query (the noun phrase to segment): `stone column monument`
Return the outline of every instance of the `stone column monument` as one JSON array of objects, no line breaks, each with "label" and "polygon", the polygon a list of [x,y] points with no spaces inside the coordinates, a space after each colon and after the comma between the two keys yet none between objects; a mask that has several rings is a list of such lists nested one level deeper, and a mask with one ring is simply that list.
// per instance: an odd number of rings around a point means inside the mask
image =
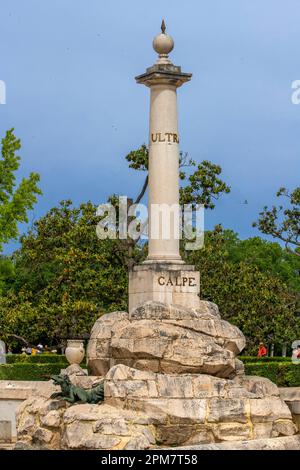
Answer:
[{"label": "stone column monument", "polygon": [[181,72],[181,67],[173,65],[168,56],[174,46],[174,41],[166,32],[164,20],[161,26],[161,33],[153,39],[153,48],[158,54],[158,59],[154,65],[148,68],[145,73],[136,77],[137,83],[145,85],[150,88],[150,118],[149,141],[149,193],[148,202],[149,228],[148,232],[149,244],[148,257],[142,265],[135,265],[129,276],[129,311],[147,301],[157,301],[182,305],[193,308],[198,307],[200,286],[200,278],[199,273],[195,271],[193,266],[185,265],[180,255],[179,246],[180,211],[179,202],[179,138],[177,118],[177,89],[191,78],[191,74]]},{"label": "stone column monument", "polygon": [[[16,448],[30,449],[123,450],[170,448],[207,449],[230,448],[245,449],[298,449],[300,444],[300,435],[293,436],[297,430],[288,407],[280,397],[278,387],[265,377],[246,376],[243,363],[237,356],[245,348],[245,337],[239,329],[222,318],[217,305],[199,298],[199,274],[181,261],[177,236],[164,237],[162,229],[154,237],[152,230],[156,224],[152,212],[150,220],[149,255],[143,265],[135,266],[130,275],[129,294],[130,312],[118,311],[101,315],[92,328],[87,350],[87,368],[94,377],[69,372],[68,377],[56,378],[54,383],[64,383],[63,399],[59,393],[45,392],[43,396],[32,396],[19,407],[17,419],[18,439]],[[178,207],[178,137],[176,103],[176,89],[191,77],[170,62],[167,55],[173,49],[173,40],[166,34],[163,22],[162,33],[154,39],[154,48],[160,54],[157,63],[136,79],[140,83],[147,85],[151,91],[149,179],[149,210],[158,203]],[[91,402],[96,389],[82,391],[87,385],[103,380],[104,398],[101,405]],[[179,226],[175,210],[172,222],[174,228]],[[65,403],[64,398],[68,398],[72,403]],[[72,407],[75,399],[79,403]]]}]

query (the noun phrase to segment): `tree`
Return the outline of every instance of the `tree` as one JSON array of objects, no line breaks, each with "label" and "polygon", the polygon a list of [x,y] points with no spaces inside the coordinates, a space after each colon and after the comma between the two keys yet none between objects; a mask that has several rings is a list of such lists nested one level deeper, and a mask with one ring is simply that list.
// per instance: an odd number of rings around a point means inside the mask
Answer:
[{"label": "tree", "polygon": [[9,286],[11,282],[14,277],[15,273],[14,265],[10,257],[6,256],[0,256],[0,295],[3,295],[9,287]]},{"label": "tree", "polygon": [[270,210],[266,205],[261,213],[260,212],[258,221],[253,223],[254,228],[257,226],[262,233],[270,235],[284,242],[287,250],[300,258],[300,187],[298,187],[290,193],[286,188],[282,187],[277,191],[277,197],[285,196],[289,200],[290,206],[285,209],[281,204],[279,207],[273,206]]},{"label": "tree", "polygon": [[[206,160],[197,165],[193,159],[189,158],[187,153],[180,152],[179,160],[180,172],[180,179],[186,184],[180,190],[180,204],[203,204],[205,208],[212,209],[215,207],[214,201],[218,199],[222,194],[226,194],[230,192],[230,187],[218,177],[222,171],[221,167]],[[140,148],[129,153],[126,157],[130,168],[140,171],[148,171],[148,164],[149,152],[147,147],[144,143]],[[134,203],[139,203],[144,195],[148,184],[148,176],[146,176],[141,190]],[[186,173],[190,169],[196,167],[196,170],[190,174]]]},{"label": "tree", "polygon": [[[259,257],[248,258],[250,253],[246,251],[244,259],[242,259],[238,237],[231,231],[223,230],[221,226],[216,226],[214,230],[205,234],[205,246],[202,250],[189,252],[188,262],[195,265],[200,272],[201,286],[200,294],[202,299],[214,302],[219,306],[222,317],[239,327],[247,338],[246,352],[254,354],[260,340],[268,343],[268,338],[271,333],[274,341],[279,344],[298,338],[300,334],[300,318],[296,314],[299,308],[297,292],[293,290],[269,267],[271,263],[267,262],[263,265]],[[233,253],[237,247],[237,252]]]},{"label": "tree", "polygon": [[28,222],[27,212],[32,209],[37,200],[36,196],[42,194],[38,186],[39,176],[37,173],[31,173],[28,178],[23,178],[16,188],[16,172],[19,168],[20,164],[20,157],[16,155],[17,151],[21,148],[21,141],[15,137],[13,128],[6,132],[6,136],[2,139],[2,143],[0,165],[0,252],[2,249],[3,244],[12,239],[16,239],[18,235],[18,223]]},{"label": "tree", "polygon": [[190,204],[194,205],[199,204],[203,204],[206,209],[215,209],[215,202],[222,194],[226,194],[230,192],[230,187],[218,177],[222,171],[221,167],[210,162],[211,161],[204,160],[198,165],[196,170],[192,174],[188,176],[188,184],[180,189],[180,200],[181,204]]},{"label": "tree", "polygon": [[[0,332],[9,345],[16,346],[16,340],[11,335],[16,333],[31,343],[43,342],[49,345],[57,344],[68,337],[88,334],[95,320],[104,313],[117,310],[127,310],[127,274],[130,263],[142,261],[146,255],[145,245],[117,239],[98,240],[95,228],[100,218],[96,216],[96,206],[89,202],[76,207],[68,200],[53,208],[33,225],[26,235],[21,236],[21,247],[13,254],[13,266],[2,258],[2,291],[4,295],[0,299]],[[266,341],[271,333],[276,342],[288,341],[300,335],[300,319],[295,313],[299,308],[297,294],[299,290],[299,260],[276,243],[267,242],[258,237],[240,241],[234,232],[216,225],[215,230],[206,233],[204,249],[187,253],[187,262],[194,264],[201,274],[201,298],[218,303],[223,317],[241,328],[248,340],[247,352],[254,352],[259,341]],[[216,200],[222,193],[228,193],[230,189],[220,178],[221,168],[207,161],[200,163],[193,172],[195,164],[186,154],[180,154],[180,175],[183,185],[181,192],[181,203],[202,204],[212,210]],[[138,150],[131,152],[126,158],[131,168],[146,172],[148,167],[148,148],[142,145]],[[146,175],[140,193],[128,203],[139,203],[147,190],[148,180]],[[117,208],[118,200],[115,195],[109,198]]]},{"label": "tree", "polygon": [[41,341],[51,344],[58,344],[65,338],[88,334],[96,319],[105,312],[127,309],[127,268],[117,240],[98,240],[96,233],[96,226],[99,219],[96,215],[96,206],[89,202],[75,208],[70,200],[61,202],[59,207],[51,209],[47,214],[35,222],[32,229],[20,238],[21,246],[14,254],[15,275],[5,296],[0,301],[0,331],[10,344],[15,345],[15,341],[7,335],[17,332],[29,342],[36,344]]},{"label": "tree", "polygon": [[289,252],[277,242],[272,242],[258,237],[254,237],[243,240],[238,239],[237,235],[230,231],[225,230],[224,237],[226,233],[226,248],[230,262],[235,263],[243,262],[251,266],[255,266],[262,272],[278,278],[288,286],[293,291],[300,293],[300,259]]},{"label": "tree", "polygon": [[[180,204],[190,204],[194,206],[197,204],[203,204],[204,208],[212,210],[215,206],[215,202],[222,194],[226,194],[230,192],[230,187],[223,182],[219,176],[222,171],[221,167],[206,160],[197,165],[194,160],[189,157],[187,153],[180,152],[179,159],[179,165],[180,169],[179,176],[182,183],[180,190]],[[129,168],[133,169],[137,171],[148,172],[148,167],[149,151],[147,146],[144,144],[137,149],[132,151],[125,157],[129,164]],[[118,245],[125,256],[126,265],[130,269],[137,261],[134,256],[135,251],[134,247],[139,242],[139,238],[135,240],[129,237],[126,239],[120,240]],[[139,204],[144,196],[148,186],[148,174],[147,174],[141,187],[140,191],[136,197],[132,197],[128,199],[128,210],[132,204]],[[108,200],[115,208],[118,215],[118,194],[112,194]],[[128,225],[131,219],[128,217]],[[192,172],[195,166],[196,170]]]},{"label": "tree", "polygon": [[[29,342],[45,341],[49,344],[54,344],[70,336],[88,334],[94,322],[101,314],[111,311],[127,309],[127,273],[132,264],[142,261],[146,255],[145,244],[140,244],[129,238],[125,240],[97,239],[96,226],[100,219],[96,214],[96,206],[89,202],[73,208],[71,200],[61,202],[59,207],[51,209],[46,215],[36,222],[31,230],[20,238],[21,248],[13,255],[14,267],[14,278],[7,281],[5,298],[0,300],[0,328],[10,343],[15,344],[14,340],[8,335],[17,331]],[[217,197],[223,192],[229,192],[229,188],[219,178],[222,169],[206,161],[199,164],[191,179],[187,180],[186,171],[196,165],[186,154],[180,154],[181,180],[186,182],[186,195],[195,199],[195,203],[202,203],[211,209],[215,206],[210,198]],[[131,169],[147,172],[148,166],[148,148],[143,144],[139,149],[129,153],[126,157]],[[129,200],[129,204],[141,202],[148,185],[148,176],[146,176],[140,192],[137,197]],[[118,211],[118,197],[114,195],[109,198]],[[200,182],[204,183],[201,190]]]}]

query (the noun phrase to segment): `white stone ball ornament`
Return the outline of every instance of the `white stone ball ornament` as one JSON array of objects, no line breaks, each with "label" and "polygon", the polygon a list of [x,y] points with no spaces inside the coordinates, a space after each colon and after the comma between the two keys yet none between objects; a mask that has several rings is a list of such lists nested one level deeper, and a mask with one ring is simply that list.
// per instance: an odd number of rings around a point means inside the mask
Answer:
[{"label": "white stone ball ornament", "polygon": [[161,28],[162,32],[155,37],[153,41],[153,46],[154,50],[158,53],[160,57],[167,57],[169,53],[173,50],[174,46],[174,42],[172,37],[165,33],[166,28],[164,20],[162,22]]},{"label": "white stone ball ornament", "polygon": [[153,47],[156,52],[160,55],[167,55],[173,50],[174,46],[174,42],[171,36],[161,33],[154,38],[153,43]]}]

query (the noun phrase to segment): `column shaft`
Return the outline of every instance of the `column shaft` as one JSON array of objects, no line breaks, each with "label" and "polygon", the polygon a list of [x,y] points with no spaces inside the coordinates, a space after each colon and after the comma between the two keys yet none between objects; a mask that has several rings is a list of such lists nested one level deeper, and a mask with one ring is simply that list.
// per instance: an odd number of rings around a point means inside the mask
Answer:
[{"label": "column shaft", "polygon": [[166,83],[151,85],[150,114],[149,149],[149,197],[148,201],[149,221],[149,248],[147,260],[177,261],[181,259],[179,252],[179,150],[179,143],[177,117],[177,99],[176,86]]}]

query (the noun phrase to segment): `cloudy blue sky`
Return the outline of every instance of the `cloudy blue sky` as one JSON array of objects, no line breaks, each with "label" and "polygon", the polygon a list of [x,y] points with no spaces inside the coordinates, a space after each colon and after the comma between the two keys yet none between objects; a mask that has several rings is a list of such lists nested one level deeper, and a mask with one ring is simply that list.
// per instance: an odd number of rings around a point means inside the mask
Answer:
[{"label": "cloudy blue sky", "polygon": [[[134,78],[157,60],[151,44],[163,16],[175,43],[172,60],[186,72],[193,72],[193,80],[179,90],[179,117],[181,148],[197,161],[208,159],[222,166],[224,178],[233,190],[219,201],[215,210],[206,213],[206,228],[220,222],[226,227],[234,229],[243,238],[258,233],[250,225],[262,207],[275,201],[276,190],[282,185],[292,188],[299,184],[300,107],[291,103],[292,82],[300,78],[299,55],[300,29],[300,0],[154,0],[150,1],[136,0],[0,0],[0,79],[5,81],[7,89],[6,105],[0,105],[0,134],[12,127],[22,140],[22,167],[18,176],[22,177],[33,171],[40,172],[43,194],[29,220],[35,220],[62,199],[70,198],[77,204],[83,201],[104,202],[109,194],[116,192],[130,195],[138,193],[142,178],[140,174],[128,169],[123,156],[147,140],[148,128],[149,96],[146,88],[135,83]],[[10,252],[15,245],[11,244],[5,251]]]}]

